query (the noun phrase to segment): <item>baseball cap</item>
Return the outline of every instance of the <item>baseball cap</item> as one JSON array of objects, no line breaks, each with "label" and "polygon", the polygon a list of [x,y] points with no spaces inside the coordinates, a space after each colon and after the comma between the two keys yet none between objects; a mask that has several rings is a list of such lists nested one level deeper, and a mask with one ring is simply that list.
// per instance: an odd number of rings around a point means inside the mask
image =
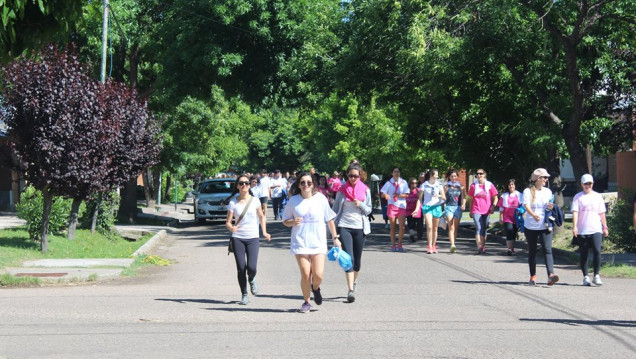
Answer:
[{"label": "baseball cap", "polygon": [[581,182],[582,184],[587,183],[593,183],[594,181],[592,175],[588,174],[584,174],[581,178]]},{"label": "baseball cap", "polygon": [[536,181],[538,178],[543,177],[550,177],[550,176],[546,169],[542,168],[538,168],[534,170],[531,176],[531,181]]}]

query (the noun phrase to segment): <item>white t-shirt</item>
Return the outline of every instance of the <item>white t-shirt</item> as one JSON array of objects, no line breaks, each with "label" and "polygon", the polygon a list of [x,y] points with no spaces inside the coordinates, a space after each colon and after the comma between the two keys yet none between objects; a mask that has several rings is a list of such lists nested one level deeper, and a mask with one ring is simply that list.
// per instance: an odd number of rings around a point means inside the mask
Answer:
[{"label": "white t-shirt", "polygon": [[274,198],[278,198],[282,197],[283,193],[283,190],[287,188],[287,181],[285,178],[281,177],[277,179],[273,178],[272,177],[270,186],[278,185],[278,187],[272,187],[271,197]]},{"label": "white t-shirt", "polygon": [[332,211],[325,196],[319,192],[304,200],[300,194],[292,196],[285,207],[282,217],[283,221],[298,218],[304,219],[301,223],[292,227],[291,234],[290,252],[294,254],[323,254],[327,252],[327,239],[326,235],[327,229],[326,223],[336,217],[336,213]]},{"label": "white t-shirt", "polygon": [[396,187],[396,183],[393,177],[385,183],[381,190],[381,192],[389,195],[388,205],[393,205],[399,208],[406,209],[406,198],[394,197],[401,194],[406,194],[410,192],[408,185],[404,179],[399,178],[397,182],[397,190]]},{"label": "white t-shirt", "polygon": [[268,197],[269,199],[269,190],[270,186],[271,178],[267,176],[268,177],[262,177],[260,180],[258,187],[259,187],[260,195],[262,197]]},{"label": "white t-shirt", "polygon": [[544,222],[545,211],[552,197],[552,193],[550,189],[544,186],[541,190],[535,190],[535,199],[532,203],[532,194],[530,188],[526,188],[523,193],[523,204],[528,205],[539,218],[536,222],[533,217],[527,212],[525,213],[524,227],[533,230],[542,230],[546,229]]},{"label": "white t-shirt", "polygon": [[577,230],[580,235],[588,235],[602,232],[602,222],[599,214],[607,212],[602,195],[592,190],[590,193],[586,194],[582,192],[577,193],[574,197],[571,206],[571,212],[578,212]]},{"label": "white t-shirt", "polygon": [[432,184],[428,181],[426,181],[419,186],[420,190],[423,191],[423,196],[422,203],[423,205],[432,206],[438,205],[442,203],[441,199],[438,194],[443,190],[443,186],[441,182],[437,181]]},{"label": "white t-shirt", "polygon": [[[261,205],[258,198],[254,197],[251,202],[250,205],[244,216],[238,224],[238,230],[232,234],[232,237],[237,238],[246,239],[259,238],[259,220],[258,213],[261,209]],[[233,212],[234,221],[238,220],[245,207],[245,204],[239,204],[237,201],[237,197],[233,197],[228,204],[228,210]]]},{"label": "white t-shirt", "polygon": [[259,184],[255,186],[250,188],[251,191],[253,196],[257,199],[261,198],[259,197],[264,197],[261,193]]}]

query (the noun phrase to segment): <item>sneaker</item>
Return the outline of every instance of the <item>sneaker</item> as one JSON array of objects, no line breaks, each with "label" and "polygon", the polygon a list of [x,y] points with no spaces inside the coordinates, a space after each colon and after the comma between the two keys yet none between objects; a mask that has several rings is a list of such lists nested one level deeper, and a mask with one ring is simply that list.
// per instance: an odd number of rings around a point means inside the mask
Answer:
[{"label": "sneaker", "polygon": [[404,252],[404,250],[401,244],[398,244],[397,249],[398,252]]},{"label": "sneaker", "polygon": [[513,253],[511,249],[508,249],[507,252],[508,257],[509,256],[513,256]]},{"label": "sneaker", "polygon": [[477,255],[481,255],[482,253],[482,247],[478,247],[477,254]]},{"label": "sneaker", "polygon": [[602,286],[603,284],[602,279],[601,281],[600,274],[599,276],[598,274],[594,276],[592,283],[598,286]]},{"label": "sneaker", "polygon": [[534,276],[531,276],[529,281],[529,285],[532,286],[536,285],[536,275],[532,275]]},{"label": "sneaker", "polygon": [[384,229],[390,229],[390,225],[388,223],[384,225]]},{"label": "sneaker", "polygon": [[353,290],[349,290],[347,296],[347,300],[349,303],[353,303],[355,300],[355,292]]},{"label": "sneaker", "polygon": [[358,280],[354,281],[353,286],[353,292],[356,293],[357,291],[357,287],[358,283],[357,281]]},{"label": "sneaker", "polygon": [[553,285],[557,282],[559,281],[559,276],[556,274],[551,274],[550,276],[549,274],[549,279],[547,283],[549,287]]},{"label": "sneaker", "polygon": [[433,253],[438,253],[438,249],[437,245],[434,245],[433,248]]},{"label": "sneaker", "polygon": [[250,302],[249,297],[247,294],[244,294],[242,297],[241,301],[238,303],[241,305],[246,305]]},{"label": "sneaker", "polygon": [[259,288],[255,281],[256,280],[254,280],[249,283],[250,285],[250,290],[252,295],[256,296],[258,294],[258,290]]},{"label": "sneaker", "polygon": [[429,254],[433,253],[433,249],[431,245],[428,245],[427,250],[427,254]]},{"label": "sneaker", "polygon": [[581,285],[586,286],[591,286],[591,284],[589,276],[584,276],[583,280],[583,284]]},{"label": "sneaker", "polygon": [[321,305],[323,301],[320,288],[314,290],[312,286],[312,290],[314,297],[314,301],[317,305]]},{"label": "sneaker", "polygon": [[397,245],[392,245],[391,251],[393,252],[397,252]]},{"label": "sneaker", "polygon": [[456,246],[454,245],[453,244],[450,248],[450,252],[453,253],[457,252],[456,251]]},{"label": "sneaker", "polygon": [[299,310],[300,313],[306,313],[310,311],[311,307],[310,303],[308,302],[304,302]]}]

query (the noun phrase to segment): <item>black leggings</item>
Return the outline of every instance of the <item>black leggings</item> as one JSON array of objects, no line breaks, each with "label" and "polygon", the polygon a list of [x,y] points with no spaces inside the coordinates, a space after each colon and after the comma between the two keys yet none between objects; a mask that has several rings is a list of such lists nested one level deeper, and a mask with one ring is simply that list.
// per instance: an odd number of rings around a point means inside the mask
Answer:
[{"label": "black leggings", "polygon": [[351,255],[353,263],[353,268],[347,272],[355,271],[359,273],[361,266],[361,257],[363,250],[365,239],[363,229],[354,229],[342,227],[338,227],[340,238],[342,245],[342,249]]},{"label": "black leggings", "polygon": [[259,238],[248,239],[232,238],[234,249],[234,255],[236,263],[238,282],[243,295],[247,295],[247,280],[252,281],[256,275],[257,271],[257,265],[259,249]]},{"label": "black leggings", "polygon": [[280,215],[282,218],[283,201],[283,197],[281,196],[282,197],[277,197],[271,198],[272,201],[272,205],[275,218],[278,218]]},{"label": "black leggings", "polygon": [[515,241],[517,237],[518,228],[517,228],[516,224],[507,222],[504,222],[504,228],[506,236],[506,240],[509,241]]},{"label": "black leggings", "polygon": [[602,233],[594,233],[594,234],[582,236],[582,244],[580,247],[580,265],[584,276],[588,276],[588,259],[589,249],[592,249],[593,253],[593,259],[594,275],[598,275],[600,271],[601,257],[601,253]]},{"label": "black leggings", "polygon": [[529,253],[528,262],[531,276],[536,275],[536,258],[538,242],[541,242],[545,259],[546,268],[548,275],[554,273],[554,263],[552,249],[553,232],[548,231],[547,229],[543,230],[532,230],[525,227],[525,236],[528,243],[528,247]]}]

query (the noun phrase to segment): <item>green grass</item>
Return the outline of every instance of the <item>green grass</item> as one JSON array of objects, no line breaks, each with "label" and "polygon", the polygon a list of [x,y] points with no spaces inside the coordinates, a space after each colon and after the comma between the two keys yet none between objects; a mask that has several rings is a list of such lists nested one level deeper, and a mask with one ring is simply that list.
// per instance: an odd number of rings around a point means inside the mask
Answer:
[{"label": "green grass", "polygon": [[134,276],[138,274],[138,269],[148,266],[153,265],[157,265],[166,266],[171,264],[171,261],[158,256],[152,255],[141,255],[136,257],[134,262],[127,269],[126,267],[122,273],[122,276]]},{"label": "green grass", "polygon": [[49,236],[49,249],[47,253],[41,253],[39,244],[29,239],[27,231],[23,228],[0,230],[0,267],[19,266],[23,260],[29,260],[59,258],[128,258],[152,236],[152,234],[146,235],[136,242],[131,242],[118,235],[106,236],[97,232],[93,235],[87,230],[78,230],[75,240],[69,240],[63,236]]},{"label": "green grass", "polygon": [[26,286],[30,287],[34,286],[38,286],[42,283],[39,278],[31,277],[25,276],[27,277],[16,277],[9,274],[2,274],[0,277],[0,287],[10,286],[13,287],[17,287]]},{"label": "green grass", "polygon": [[636,267],[626,264],[616,264],[604,263],[601,268],[600,274],[604,277],[625,278],[636,279]]}]

